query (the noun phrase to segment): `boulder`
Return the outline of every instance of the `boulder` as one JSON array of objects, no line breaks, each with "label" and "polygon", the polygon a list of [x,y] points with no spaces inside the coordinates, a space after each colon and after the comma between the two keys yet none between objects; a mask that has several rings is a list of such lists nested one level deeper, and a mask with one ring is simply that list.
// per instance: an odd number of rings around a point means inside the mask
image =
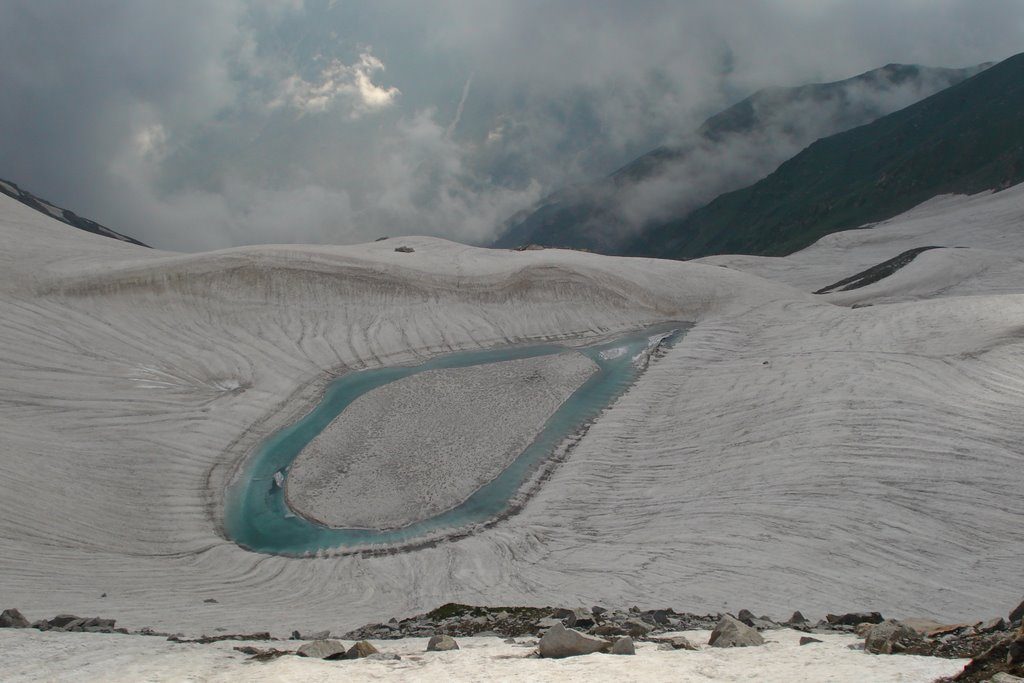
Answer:
[{"label": "boulder", "polygon": [[447,635],[436,634],[428,642],[426,650],[429,651],[445,651],[458,650],[460,649],[455,639]]},{"label": "boulder", "polygon": [[10,608],[3,611],[0,615],[0,628],[28,628],[31,624],[22,614],[18,609]]},{"label": "boulder", "polygon": [[632,638],[625,636],[615,640],[610,650],[610,654],[615,655],[635,655],[635,647]]},{"label": "boulder", "polygon": [[581,607],[573,610],[571,616],[565,619],[566,625],[584,629],[589,628],[595,625],[595,618],[593,614],[590,610]]},{"label": "boulder", "polygon": [[1008,619],[1011,624],[1021,622],[1024,617],[1024,600],[1019,605],[1010,612]]},{"label": "boulder", "polygon": [[788,625],[804,625],[809,623],[809,620],[805,618],[803,614],[799,611],[795,611],[788,621],[784,623]]},{"label": "boulder", "polygon": [[346,659],[358,659],[367,657],[374,654],[378,654],[380,652],[371,644],[367,640],[362,640],[355,643],[347,652],[345,656]]},{"label": "boulder", "polygon": [[746,609],[741,609],[736,616],[737,620],[749,626],[753,627],[754,625],[753,621],[756,618],[753,613]]},{"label": "boulder", "polygon": [[824,642],[819,639],[807,636],[805,636],[800,638],[799,643],[800,646],[806,645],[814,643],[819,643]]},{"label": "boulder", "polygon": [[625,630],[626,634],[633,638],[639,638],[644,636],[654,629],[652,626],[639,619],[628,619],[623,622],[622,627]]},{"label": "boulder", "polygon": [[561,658],[588,654],[596,652],[607,652],[611,645],[608,641],[598,638],[592,637],[571,629],[567,629],[561,623],[550,628],[540,640],[538,644],[540,656],[546,658]]},{"label": "boulder", "polygon": [[765,641],[763,637],[753,628],[728,615],[723,615],[712,632],[708,644],[714,647],[741,647],[762,645]]},{"label": "boulder", "polygon": [[892,654],[902,652],[912,645],[920,644],[924,638],[910,626],[894,620],[889,620],[875,625],[868,632],[865,638],[865,649],[869,652],[876,654]]},{"label": "boulder", "polygon": [[72,623],[81,621],[80,617],[74,615],[62,614],[63,615],[58,615],[48,621],[49,628],[63,628]]},{"label": "boulder", "polygon": [[1005,630],[1008,626],[1006,621],[1001,617],[997,617],[981,625],[977,630],[981,633],[992,633],[992,632]]},{"label": "boulder", "polygon": [[858,625],[854,628],[854,632],[858,637],[865,638],[868,633],[875,625],[867,622]]},{"label": "boulder", "polygon": [[835,626],[855,626],[861,623],[867,623],[878,624],[884,621],[882,615],[877,612],[862,612],[858,613],[848,613],[841,615],[827,614],[826,619],[829,624]]},{"label": "boulder", "polygon": [[336,640],[319,639],[304,644],[298,648],[296,655],[303,657],[326,659],[339,659],[344,657],[346,653],[345,645],[341,642]]}]

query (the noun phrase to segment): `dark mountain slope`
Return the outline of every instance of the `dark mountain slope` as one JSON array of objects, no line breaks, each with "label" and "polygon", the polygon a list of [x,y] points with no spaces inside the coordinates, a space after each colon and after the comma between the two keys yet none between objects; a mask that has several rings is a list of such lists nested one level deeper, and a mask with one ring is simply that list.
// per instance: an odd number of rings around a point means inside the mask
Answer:
[{"label": "dark mountain slope", "polygon": [[789,88],[770,88],[758,92],[709,119],[679,146],[656,148],[600,181],[563,189],[507,221],[504,234],[493,246],[510,247],[532,243],[553,246],[583,247],[607,253],[617,253],[645,227],[679,219],[724,192],[743,187],[763,177],[814,140],[875,120],[973,75],[988,65],[962,69],[936,69],[916,66],[890,65],[842,81]]},{"label": "dark mountain slope", "polygon": [[646,232],[626,253],[674,258],[690,258],[723,253],[782,255],[801,249],[826,234],[893,217],[934,196],[947,193],[970,194],[989,189],[999,190],[1024,180],[1024,54],[1017,55],[923,101],[864,126],[816,142],[755,185],[721,196],[683,220],[667,221]]},{"label": "dark mountain slope", "polygon": [[56,206],[20,188],[14,183],[0,179],[0,192],[42,213],[76,228],[99,235],[142,246],[149,246],[137,240],[117,232],[93,221],[79,216],[73,212]]}]

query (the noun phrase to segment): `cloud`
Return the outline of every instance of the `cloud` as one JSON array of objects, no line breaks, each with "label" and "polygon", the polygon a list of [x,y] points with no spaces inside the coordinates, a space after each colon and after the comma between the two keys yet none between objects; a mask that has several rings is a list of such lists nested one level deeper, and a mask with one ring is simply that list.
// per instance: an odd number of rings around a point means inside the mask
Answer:
[{"label": "cloud", "polygon": [[384,234],[427,233],[480,243],[491,238],[502,219],[556,188],[599,177],[659,144],[679,142],[706,117],[764,86],[836,80],[894,61],[956,66],[1003,58],[1017,50],[1024,34],[1024,5],[1014,0],[830,1],[826,5],[805,0],[651,0],[627,4],[611,0],[519,1],[439,0],[431,4],[406,0],[273,2],[269,0],[151,1],[0,0],[0,174],[61,205],[160,247],[189,250],[256,242],[354,242]]},{"label": "cloud", "polygon": [[357,62],[348,66],[336,58],[323,68],[315,82],[306,81],[300,75],[293,75],[282,81],[280,94],[270,103],[271,107],[287,105],[304,114],[325,112],[340,100],[347,102],[350,117],[355,118],[372,111],[386,108],[392,105],[401,92],[395,87],[383,87],[373,83],[372,76],[375,72],[384,71],[385,65],[368,51],[360,54]]}]

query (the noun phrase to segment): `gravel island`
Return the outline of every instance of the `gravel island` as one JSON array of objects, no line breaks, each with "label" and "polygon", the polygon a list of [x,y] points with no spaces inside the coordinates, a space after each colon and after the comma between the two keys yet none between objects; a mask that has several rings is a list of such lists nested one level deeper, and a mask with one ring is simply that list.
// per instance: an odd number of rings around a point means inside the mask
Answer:
[{"label": "gravel island", "polygon": [[531,443],[557,408],[598,369],[593,361],[574,351],[549,355],[452,369],[428,370],[397,380],[357,398],[297,456],[288,474],[286,488],[288,503],[298,513],[329,526],[345,528],[399,528],[456,507],[506,468]]}]

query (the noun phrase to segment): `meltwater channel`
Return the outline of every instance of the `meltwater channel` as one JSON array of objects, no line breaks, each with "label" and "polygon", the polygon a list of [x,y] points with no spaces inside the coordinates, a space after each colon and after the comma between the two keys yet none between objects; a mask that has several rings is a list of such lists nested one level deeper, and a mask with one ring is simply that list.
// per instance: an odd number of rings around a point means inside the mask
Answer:
[{"label": "meltwater channel", "polygon": [[465,367],[564,352],[568,347],[552,344],[513,347],[446,354],[417,365],[387,367],[351,372],[330,383],[320,401],[310,412],[296,422],[275,432],[253,451],[226,492],[224,528],[231,541],[256,552],[296,556],[311,555],[323,550],[403,545],[492,520],[507,511],[514,497],[536,468],[549,458],[564,439],[574,434],[616,400],[646,367],[647,358],[654,347],[674,344],[691,325],[685,322],[650,327],[613,340],[574,349],[592,359],[600,368],[565,401],[549,419],[533,442],[502,472],[460,504],[447,511],[398,529],[381,530],[332,528],[318,524],[292,512],[286,503],[283,485],[289,467],[298,454],[352,402],[365,393],[399,379],[428,370]]}]

